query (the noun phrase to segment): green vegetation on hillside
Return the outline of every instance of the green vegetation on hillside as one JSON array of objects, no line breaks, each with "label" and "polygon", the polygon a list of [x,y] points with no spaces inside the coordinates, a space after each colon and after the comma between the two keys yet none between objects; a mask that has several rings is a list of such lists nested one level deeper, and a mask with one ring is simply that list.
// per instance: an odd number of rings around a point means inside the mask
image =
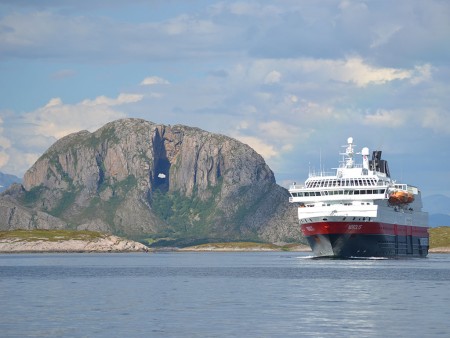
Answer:
[{"label": "green vegetation on hillside", "polygon": [[430,239],[430,248],[445,247],[450,247],[450,227],[446,226],[442,226],[442,227],[435,228],[431,228],[429,229]]},{"label": "green vegetation on hillside", "polygon": [[115,144],[119,143],[119,139],[116,135],[116,131],[114,127],[112,126],[107,127],[109,128],[103,128],[101,129],[101,133],[99,136],[97,133],[93,133],[79,141],[77,142],[87,147],[97,148],[101,146],[102,143],[106,142],[110,142],[114,144]]},{"label": "green vegetation on hillside", "polygon": [[31,207],[41,198],[42,194],[45,189],[45,187],[41,186],[36,186],[27,191],[26,190],[20,200],[23,204],[23,205],[27,207]]},{"label": "green vegetation on hillside", "polygon": [[76,198],[76,192],[68,190],[63,192],[61,197],[58,202],[58,203],[49,213],[54,216],[57,217],[61,217],[65,210],[67,210],[74,202]]},{"label": "green vegetation on hillside", "polygon": [[217,210],[215,199],[216,194],[220,191],[221,182],[215,187],[210,189],[211,197],[205,200],[200,199],[194,190],[193,197],[182,196],[178,191],[164,193],[158,189],[153,192],[152,199],[152,208],[156,215],[173,227],[174,231],[179,235],[185,236],[188,232],[190,236],[198,237],[209,236],[211,220]]}]

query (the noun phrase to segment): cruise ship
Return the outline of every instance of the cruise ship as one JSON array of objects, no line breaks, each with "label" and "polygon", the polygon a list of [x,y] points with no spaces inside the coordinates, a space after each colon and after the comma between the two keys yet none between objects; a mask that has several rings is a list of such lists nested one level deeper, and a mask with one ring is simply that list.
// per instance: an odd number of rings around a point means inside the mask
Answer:
[{"label": "cruise ship", "polygon": [[[381,158],[382,151],[373,151],[370,160],[368,147],[362,148],[361,153],[356,153],[353,138],[349,137],[339,166],[331,175],[324,172],[311,173],[303,185],[293,184],[289,187],[290,196],[289,201],[298,206],[298,216],[301,229],[316,257],[354,258],[363,257],[426,257],[429,249],[428,214],[422,210],[421,192],[417,187],[391,179],[387,161]],[[356,154],[362,155],[362,164],[357,164],[354,158]]]}]

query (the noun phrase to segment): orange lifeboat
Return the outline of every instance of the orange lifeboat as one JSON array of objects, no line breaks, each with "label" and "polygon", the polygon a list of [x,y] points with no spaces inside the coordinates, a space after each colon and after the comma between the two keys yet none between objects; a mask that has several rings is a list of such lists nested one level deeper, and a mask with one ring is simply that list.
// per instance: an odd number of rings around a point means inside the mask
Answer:
[{"label": "orange lifeboat", "polygon": [[389,196],[389,203],[394,204],[405,204],[410,203],[414,201],[414,197],[413,194],[403,190],[396,190],[392,192],[391,192]]}]

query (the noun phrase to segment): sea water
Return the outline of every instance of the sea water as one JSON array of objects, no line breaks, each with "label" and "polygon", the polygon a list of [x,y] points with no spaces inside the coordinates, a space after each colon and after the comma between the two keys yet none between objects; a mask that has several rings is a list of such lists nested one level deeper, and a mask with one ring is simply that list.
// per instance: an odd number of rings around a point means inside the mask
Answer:
[{"label": "sea water", "polygon": [[313,259],[309,253],[283,252],[196,253],[191,252],[165,252],[145,254],[14,254],[0,255],[0,337],[450,337],[450,254],[431,254],[425,259],[381,259],[347,260]]}]

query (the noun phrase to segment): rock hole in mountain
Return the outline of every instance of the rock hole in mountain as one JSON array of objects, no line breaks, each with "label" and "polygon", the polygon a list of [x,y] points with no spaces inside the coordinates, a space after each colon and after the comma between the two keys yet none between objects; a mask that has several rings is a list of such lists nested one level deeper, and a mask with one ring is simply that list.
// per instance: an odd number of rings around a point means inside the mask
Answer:
[{"label": "rock hole in mountain", "polygon": [[97,188],[99,188],[103,183],[105,179],[105,177],[104,166],[102,157],[100,155],[96,155],[96,163],[99,171],[98,173],[98,177]]},{"label": "rock hole in mountain", "polygon": [[158,159],[158,160],[155,166],[154,180],[153,184],[154,190],[158,189],[163,192],[167,192],[169,188],[170,163],[166,156],[163,157]]}]

